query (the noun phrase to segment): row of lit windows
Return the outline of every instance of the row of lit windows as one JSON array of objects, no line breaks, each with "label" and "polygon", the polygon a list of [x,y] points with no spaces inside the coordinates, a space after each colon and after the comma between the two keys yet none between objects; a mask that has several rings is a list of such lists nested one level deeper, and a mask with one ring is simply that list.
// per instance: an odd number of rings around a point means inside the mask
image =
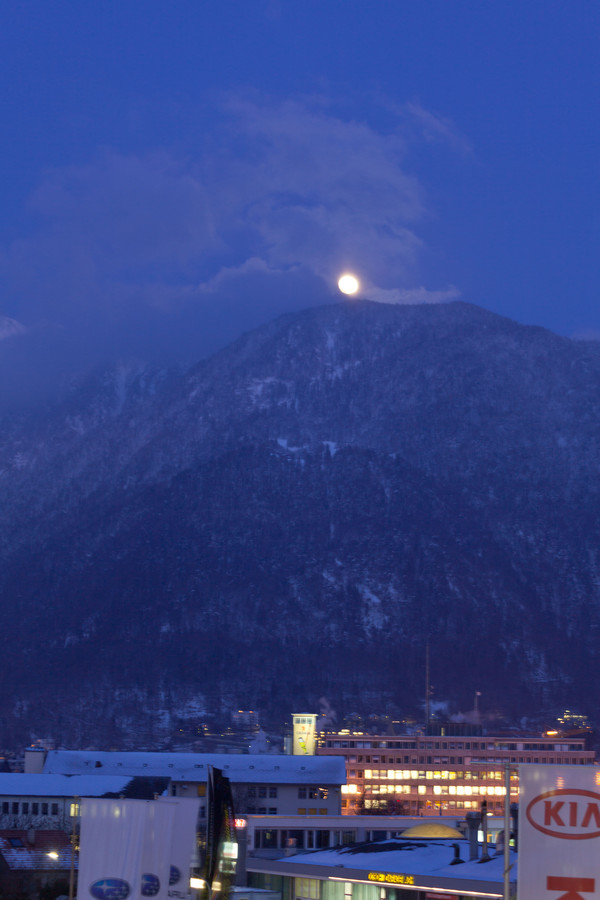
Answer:
[{"label": "row of lit windows", "polygon": [[[455,785],[435,785],[431,786],[421,785],[396,785],[392,786],[380,785],[367,785],[365,792],[375,795],[388,794],[406,794],[417,793],[421,795],[431,792],[436,795],[471,796],[505,796],[505,786]],[[516,788],[513,793],[517,794]]]},{"label": "row of lit windows", "polygon": [[365,769],[364,774],[365,779],[378,778],[392,780],[417,780],[421,779],[434,780],[481,780],[504,781],[504,775],[503,771],[491,770],[406,770],[381,769],[377,770]]},{"label": "row of lit windows", "polygon": [[[472,809],[479,810],[481,804],[476,800],[439,800],[434,803],[427,801],[426,808],[445,809]],[[366,798],[365,803],[365,809],[386,809],[388,802],[387,800],[370,799]],[[488,810],[495,806],[496,810],[501,810],[504,803],[500,801],[493,804],[488,803]],[[411,808],[417,811],[417,801],[411,801]],[[418,801],[418,808],[421,809],[421,801]]]}]

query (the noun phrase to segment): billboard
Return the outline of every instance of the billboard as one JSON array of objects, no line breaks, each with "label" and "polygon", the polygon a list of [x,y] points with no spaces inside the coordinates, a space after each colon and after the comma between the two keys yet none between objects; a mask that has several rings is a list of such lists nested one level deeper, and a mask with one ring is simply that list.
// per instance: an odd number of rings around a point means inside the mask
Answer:
[{"label": "billboard", "polygon": [[316,742],[316,722],[317,716],[314,714],[293,714],[293,755],[314,755]]},{"label": "billboard", "polygon": [[147,897],[157,900],[167,900],[169,880],[169,858],[175,809],[173,804],[160,804],[156,802],[128,799],[84,799],[81,803],[81,828],[78,891],[79,900],[134,900]]},{"label": "billboard", "polygon": [[593,766],[521,765],[519,772],[520,799],[519,806],[519,851],[518,896],[540,900],[585,900],[600,896],[600,769]]}]

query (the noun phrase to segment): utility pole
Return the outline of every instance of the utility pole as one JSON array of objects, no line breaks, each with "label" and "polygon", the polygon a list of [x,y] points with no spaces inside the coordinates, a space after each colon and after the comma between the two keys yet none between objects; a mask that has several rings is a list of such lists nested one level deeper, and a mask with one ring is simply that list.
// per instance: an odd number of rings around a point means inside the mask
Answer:
[{"label": "utility pole", "polygon": [[428,733],[430,721],[430,667],[429,644],[429,640],[426,641],[426,650],[425,693],[425,709],[426,729],[426,733]]}]

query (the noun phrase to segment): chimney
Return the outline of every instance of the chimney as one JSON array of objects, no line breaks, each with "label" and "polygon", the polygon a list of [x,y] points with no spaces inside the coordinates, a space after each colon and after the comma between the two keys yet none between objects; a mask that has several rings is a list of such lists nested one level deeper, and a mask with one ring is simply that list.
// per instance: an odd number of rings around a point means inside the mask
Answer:
[{"label": "chimney", "polygon": [[455,865],[464,863],[460,856],[460,845],[457,843],[453,843],[452,846],[454,849],[454,857],[450,863],[450,865]]},{"label": "chimney", "polygon": [[470,811],[466,813],[466,819],[468,831],[469,847],[469,859],[474,860],[478,858],[478,831],[481,820],[481,813],[478,811]]},{"label": "chimney", "polygon": [[481,804],[481,817],[483,836],[482,854],[479,863],[482,863],[490,861],[491,857],[489,853],[488,842],[488,821],[487,817],[488,813],[487,804],[487,800],[484,799]]}]

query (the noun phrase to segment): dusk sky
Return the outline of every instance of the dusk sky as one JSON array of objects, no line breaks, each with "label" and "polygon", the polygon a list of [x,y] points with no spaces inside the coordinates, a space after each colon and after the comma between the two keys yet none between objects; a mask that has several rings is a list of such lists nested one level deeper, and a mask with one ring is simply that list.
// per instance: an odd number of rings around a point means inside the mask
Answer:
[{"label": "dusk sky", "polygon": [[174,3],[23,0],[5,4],[0,28],[2,201],[0,205],[0,387],[4,395],[24,396],[89,365],[133,356],[163,363],[193,363],[250,328],[284,312],[341,299],[335,283],[341,271],[351,270],[361,279],[361,296],[389,303],[442,302],[458,297],[528,324],[540,324],[566,336],[600,336],[599,246],[600,242],[600,6],[595,0],[495,2],[444,0],[179,0]]}]

